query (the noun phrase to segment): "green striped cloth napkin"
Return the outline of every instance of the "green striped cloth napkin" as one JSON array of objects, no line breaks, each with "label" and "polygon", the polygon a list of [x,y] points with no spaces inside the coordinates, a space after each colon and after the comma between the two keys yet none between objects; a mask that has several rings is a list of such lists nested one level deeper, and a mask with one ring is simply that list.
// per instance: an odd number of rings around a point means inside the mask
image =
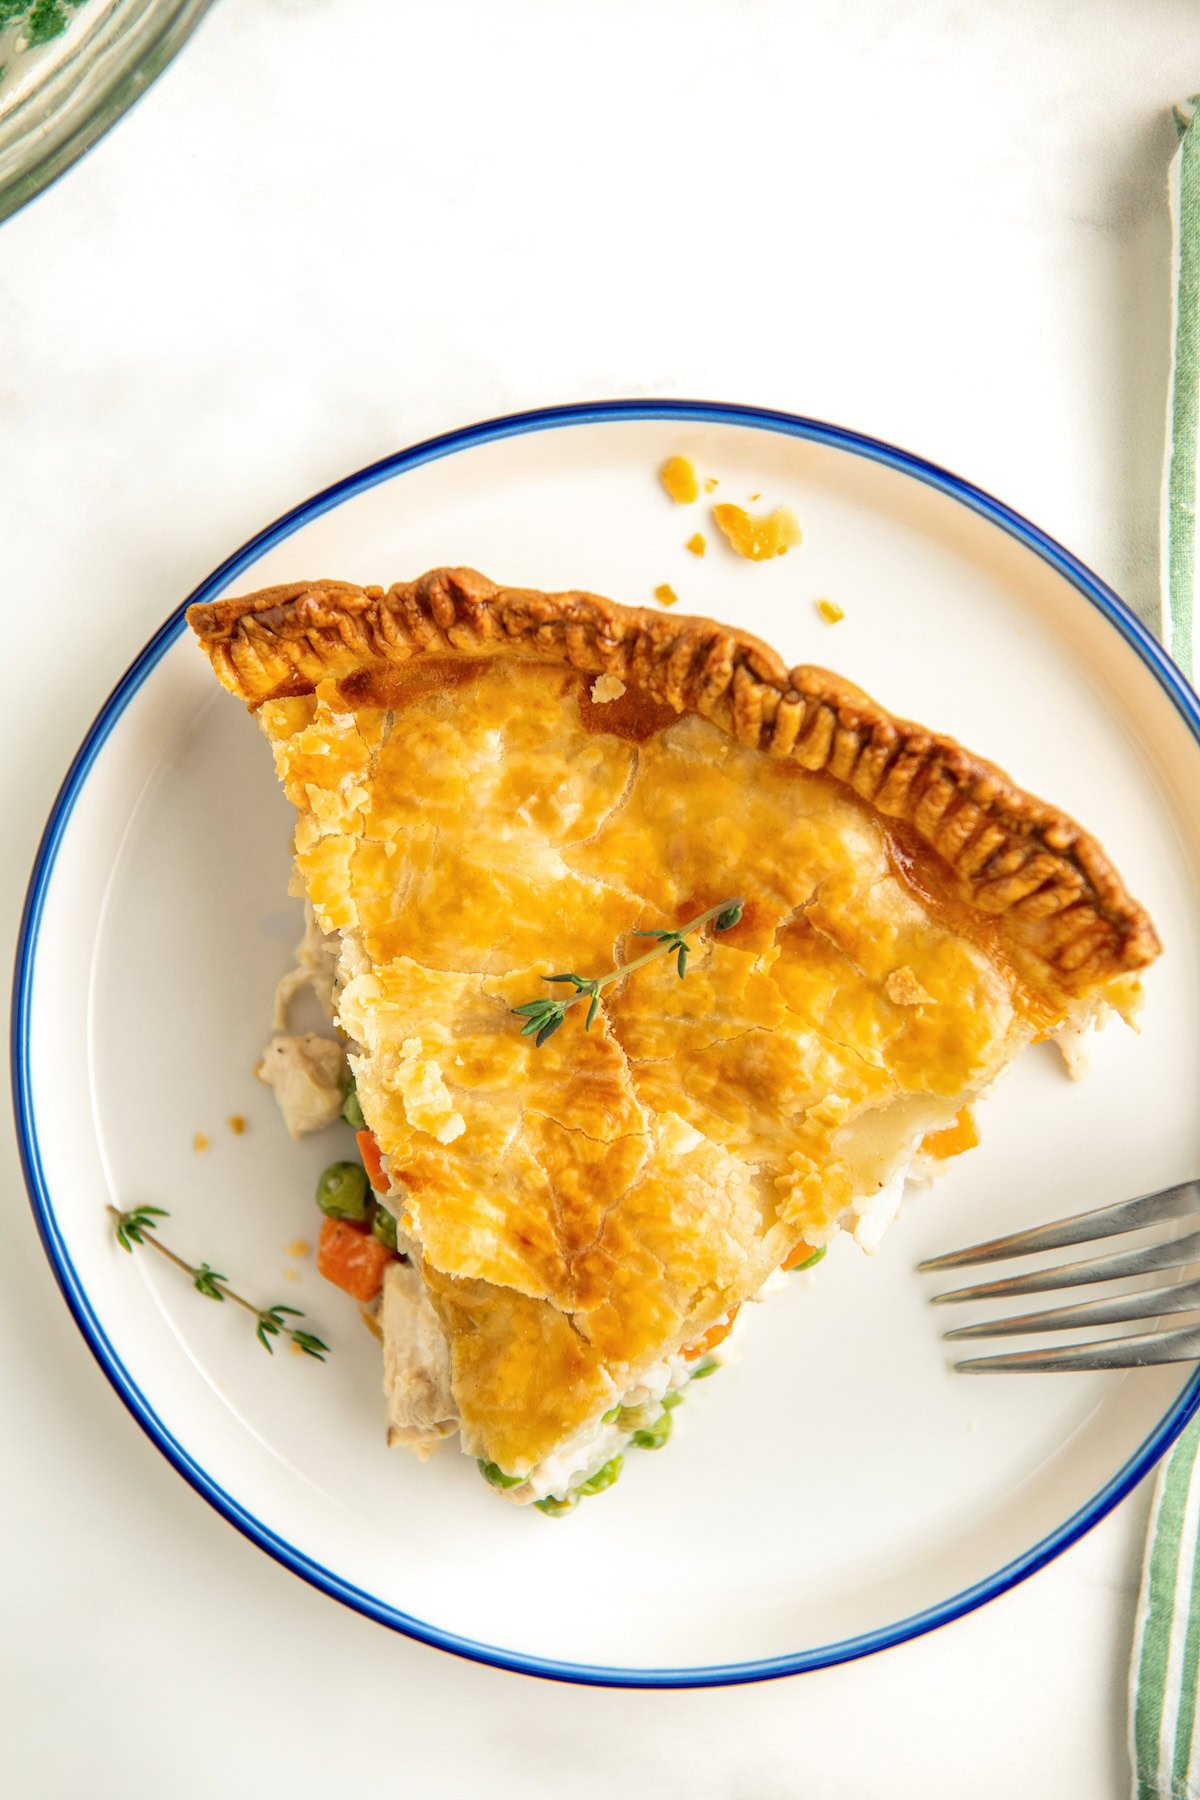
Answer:
[{"label": "green striped cloth napkin", "polygon": [[1200,96],[1173,110],[1181,144],[1171,166],[1169,192],[1174,234],[1173,271],[1173,371],[1168,416],[1163,531],[1163,636],[1171,656],[1191,680],[1200,660],[1195,654],[1198,619],[1195,610],[1198,416],[1200,412],[1200,126],[1195,123]]},{"label": "green striped cloth napkin", "polygon": [[[1158,1474],[1140,1593],[1131,1674],[1131,1733],[1135,1800],[1200,1800],[1200,1733],[1196,1730],[1200,1683],[1200,1420],[1197,1416],[1180,1436]],[[1200,95],[1174,111],[1181,142],[1170,172],[1170,197],[1174,234],[1173,277],[1173,370],[1169,405],[1162,545],[1163,638],[1174,660],[1190,679],[1200,664],[1196,642],[1198,620],[1195,610],[1198,422],[1200,413]]]}]

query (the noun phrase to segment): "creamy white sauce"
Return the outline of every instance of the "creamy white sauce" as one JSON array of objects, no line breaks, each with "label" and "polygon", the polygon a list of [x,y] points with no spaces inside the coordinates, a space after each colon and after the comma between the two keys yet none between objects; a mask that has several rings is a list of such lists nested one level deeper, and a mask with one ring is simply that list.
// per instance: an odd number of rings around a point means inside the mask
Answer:
[{"label": "creamy white sauce", "polygon": [[855,1200],[851,1209],[854,1216],[852,1234],[860,1248],[868,1254],[874,1255],[879,1249],[884,1235],[896,1218],[902,1203],[910,1166],[907,1162],[875,1194]]},{"label": "creamy white sauce", "polygon": [[592,1423],[534,1467],[523,1487],[512,1491],[512,1498],[523,1502],[552,1496],[562,1498],[627,1447],[633,1431],[653,1423],[665,1395],[686,1386],[691,1376],[691,1366],[678,1354],[664,1359],[644,1374],[639,1382],[622,1396],[614,1394],[606,1411],[619,1406],[625,1413],[645,1407],[648,1415],[643,1419]]},{"label": "creamy white sauce", "polygon": [[537,1465],[522,1488],[513,1492],[513,1498],[534,1501],[552,1496],[562,1499],[572,1486],[577,1486],[623,1449],[629,1438],[629,1428],[614,1421],[608,1425],[589,1428]]},{"label": "creamy white sauce", "polygon": [[773,1295],[784,1291],[791,1286],[791,1271],[786,1272],[780,1268],[770,1274],[756,1293],[750,1296],[750,1303],[763,1303]]}]

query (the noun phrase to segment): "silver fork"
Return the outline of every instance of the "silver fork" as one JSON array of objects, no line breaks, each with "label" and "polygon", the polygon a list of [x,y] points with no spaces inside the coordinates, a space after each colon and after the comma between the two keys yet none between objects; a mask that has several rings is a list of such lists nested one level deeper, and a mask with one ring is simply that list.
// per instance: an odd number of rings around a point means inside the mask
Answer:
[{"label": "silver fork", "polygon": [[[921,1272],[943,1271],[1072,1246],[1190,1217],[1200,1217],[1200,1181],[1189,1181],[1122,1203],[1065,1218],[1044,1227],[1021,1231],[919,1263]],[[1200,1359],[1200,1322],[1178,1328],[1143,1332],[1054,1349],[1037,1349],[965,1359],[954,1368],[971,1373],[1083,1371],[1121,1369]],[[1200,1264],[1200,1230],[1128,1251],[1085,1259],[933,1295],[935,1306],[1038,1293],[1129,1278]],[[943,1334],[950,1341],[1120,1324],[1200,1311],[1200,1279],[1179,1279],[1165,1286],[1122,1293],[1115,1298],[1069,1305],[957,1327]]]}]

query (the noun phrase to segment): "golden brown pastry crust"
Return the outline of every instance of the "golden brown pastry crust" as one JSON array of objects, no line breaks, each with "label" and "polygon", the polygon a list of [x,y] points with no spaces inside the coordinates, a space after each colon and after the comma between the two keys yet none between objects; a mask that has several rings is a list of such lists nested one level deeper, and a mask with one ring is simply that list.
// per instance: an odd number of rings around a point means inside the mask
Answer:
[{"label": "golden brown pastry crust", "polygon": [[[394,1181],[393,1196],[445,1334],[464,1447],[519,1474],[552,1455],[756,1290],[800,1241],[824,1243],[849,1207],[868,1200],[1035,1036],[1095,990],[1111,1000],[1156,947],[1151,927],[1081,831],[953,744],[890,718],[855,689],[818,670],[785,671],[765,645],[707,622],[630,611],[590,597],[500,591],[469,571],[440,571],[389,593],[334,584],[288,588],[193,610],[190,618],[224,683],[255,707],[296,813],[295,862],[322,930],[341,933],[337,1019],[350,1038],[359,1098]],[[687,920],[738,893],[746,910],[733,930],[697,936],[685,982],[665,958],[607,989],[590,1033],[577,1012],[539,1049],[511,1011],[566,967],[600,974],[635,951],[630,932]]]},{"label": "golden brown pastry crust", "polygon": [[[1025,979],[1057,1002],[1085,995],[1153,960],[1161,948],[1149,917],[1127,892],[1099,844],[1068,816],[1023,791],[1002,771],[949,739],[892,715],[845,679],[806,664],[789,671],[771,648],[752,636],[704,619],[629,608],[584,592],[552,594],[497,586],[470,569],[439,569],[388,590],[337,582],[296,583],[189,609],[188,617],[224,686],[250,704],[311,691],[322,681],[350,682],[431,654],[439,658],[517,657],[612,676],[675,714],[693,712],[717,724],[740,744],[832,778],[885,820],[901,824],[975,918],[989,920]],[[907,870],[919,888],[922,871]]]}]

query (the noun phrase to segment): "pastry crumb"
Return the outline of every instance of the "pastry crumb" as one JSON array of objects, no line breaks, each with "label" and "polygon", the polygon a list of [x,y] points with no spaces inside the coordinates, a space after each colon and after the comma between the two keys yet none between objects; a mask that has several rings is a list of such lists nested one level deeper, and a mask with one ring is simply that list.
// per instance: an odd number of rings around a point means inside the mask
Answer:
[{"label": "pastry crumb", "polygon": [[205,1152],[210,1146],[210,1140],[207,1134],[201,1131],[197,1131],[194,1135],[193,1142],[193,1150],[198,1153]]},{"label": "pastry crumb", "polygon": [[283,1269],[283,1279],[294,1282],[298,1279],[298,1273],[296,1269],[290,1267]]},{"label": "pastry crumb", "polygon": [[758,502],[761,498],[761,492],[757,492],[752,494],[748,497],[751,504]]},{"label": "pastry crumb", "polygon": [[620,698],[626,691],[626,685],[617,677],[606,673],[597,677],[591,688],[591,698],[594,703],[603,704]]},{"label": "pastry crumb", "polygon": [[836,1093],[829,1093],[820,1101],[808,1109],[807,1117],[820,1125],[835,1129],[844,1123],[850,1111],[850,1102],[843,1096]]},{"label": "pastry crumb", "polygon": [[424,1056],[422,1039],[416,1036],[402,1040],[395,1079],[408,1123],[418,1130],[425,1132],[446,1146],[463,1134],[466,1128],[462,1114],[456,1109],[436,1059]]},{"label": "pastry crumb", "polygon": [[832,625],[842,620],[845,615],[842,607],[826,598],[820,598],[815,601],[815,608],[822,619],[827,623]]},{"label": "pastry crumb", "polygon": [[903,966],[890,972],[884,983],[885,991],[894,1004],[905,1006],[933,1004],[933,998],[918,980],[911,968]]},{"label": "pastry crumb", "polygon": [[301,1346],[293,1339],[289,1341],[289,1348],[292,1354],[297,1355],[304,1355],[305,1353]]},{"label": "pastry crumb", "polygon": [[227,1123],[228,1127],[233,1134],[237,1136],[243,1135],[247,1128],[247,1122],[244,1116],[239,1114],[229,1116]]},{"label": "pastry crumb", "polygon": [[789,509],[780,507],[767,514],[756,517],[734,504],[720,504],[713,507],[713,516],[731,548],[739,555],[749,560],[766,560],[783,554],[801,542],[801,531],[795,518]]},{"label": "pastry crumb", "polygon": [[694,555],[702,558],[706,552],[706,539],[702,533],[696,532],[687,540],[685,548]]},{"label": "pastry crumb", "polygon": [[360,1308],[360,1317],[367,1328],[378,1340],[382,1341],[382,1328],[376,1314],[366,1308]]},{"label": "pastry crumb", "polygon": [[709,477],[704,481],[704,492],[711,493],[715,491],[719,485],[719,478]]},{"label": "pastry crumb", "polygon": [[312,1246],[308,1239],[296,1238],[286,1248],[285,1254],[292,1257],[301,1258],[308,1256],[311,1252]]},{"label": "pastry crumb", "polygon": [[670,585],[664,583],[656,587],[654,591],[654,598],[665,606],[671,606],[677,603],[678,596]]},{"label": "pastry crumb", "polygon": [[699,496],[699,485],[694,465],[687,459],[678,455],[670,458],[660,469],[659,476],[662,486],[670,498],[677,504],[692,504]]}]

